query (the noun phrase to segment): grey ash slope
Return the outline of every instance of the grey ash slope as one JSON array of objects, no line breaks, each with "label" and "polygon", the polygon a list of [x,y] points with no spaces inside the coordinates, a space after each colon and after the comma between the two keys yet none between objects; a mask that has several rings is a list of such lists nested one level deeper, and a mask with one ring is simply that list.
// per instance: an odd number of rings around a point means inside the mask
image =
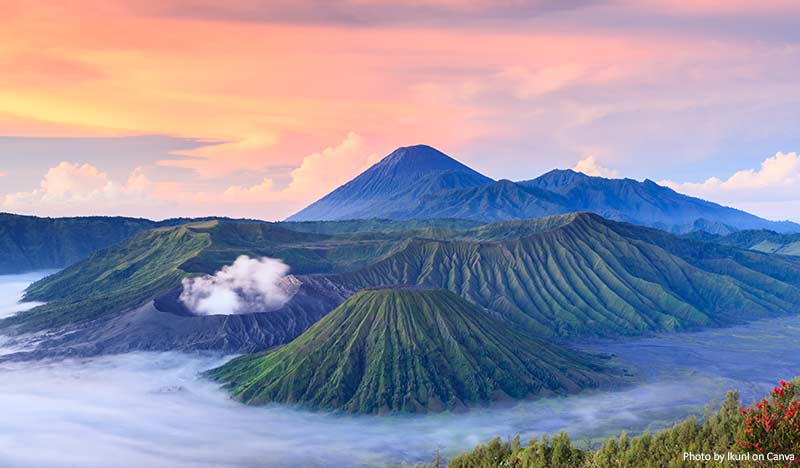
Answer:
[{"label": "grey ash slope", "polygon": [[383,217],[387,213],[412,209],[420,197],[443,190],[460,189],[479,186],[492,182],[490,178],[486,177],[439,151],[424,145],[399,148],[355,178],[301,211],[288,218],[288,221],[339,220]]}]

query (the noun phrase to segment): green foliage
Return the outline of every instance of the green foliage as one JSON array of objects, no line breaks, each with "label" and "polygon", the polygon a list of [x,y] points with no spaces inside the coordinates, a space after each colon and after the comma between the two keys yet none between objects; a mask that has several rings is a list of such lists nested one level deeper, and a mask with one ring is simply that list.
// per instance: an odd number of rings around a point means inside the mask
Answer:
[{"label": "green foliage", "polygon": [[233,262],[239,255],[268,256],[285,260],[293,269],[294,273],[317,273],[357,267],[391,251],[403,238],[355,239],[292,231],[273,223],[223,220],[209,220],[174,226],[165,226],[142,232],[126,242],[96,252],[88,258],[34,284],[27,291],[25,300],[48,302],[44,305],[1,321],[0,328],[14,326],[23,332],[41,330],[108,316],[140,305],[180,285],[183,278],[193,274],[210,274]]},{"label": "green foliage", "polygon": [[783,234],[767,230],[746,230],[735,232],[731,234],[713,239],[712,242],[769,253],[774,253],[783,255],[800,256],[800,234]]},{"label": "green foliage", "polygon": [[354,272],[338,275],[336,280],[354,288],[396,284],[446,288],[492,311],[534,333],[545,336],[632,335],[655,331],[671,331],[723,324],[782,313],[793,313],[800,302],[800,262],[786,257],[775,257],[676,237],[658,230],[608,221],[595,215],[583,213],[535,220],[506,222],[465,231],[449,239],[412,239],[403,248],[372,265]]},{"label": "green foliage", "polygon": [[157,223],[144,219],[109,217],[52,218],[43,218],[0,213],[0,274],[6,274],[41,269],[61,268],[87,257],[93,252],[130,238],[137,232],[154,227]]},{"label": "green foliage", "polygon": [[[736,450],[736,438],[743,421],[737,392],[730,392],[723,403],[714,411],[710,410],[702,422],[695,418],[691,418],[654,435],[648,433],[635,437],[630,437],[624,433],[618,437],[607,440],[596,450],[579,449],[571,443],[566,433],[560,433],[550,440],[545,434],[539,439],[533,438],[525,448],[515,448],[514,442],[504,443],[498,438],[469,452],[463,453],[450,460],[446,466],[450,468],[496,468],[500,467],[539,468],[675,468],[687,466],[683,459],[683,452],[726,453],[730,450]],[[691,466],[716,466],[711,464],[697,463]]]},{"label": "green foliage", "polygon": [[140,305],[162,292],[178,286],[186,273],[179,267],[211,244],[209,233],[193,229],[191,225],[174,228],[161,228],[140,233],[127,243],[101,251],[53,276],[33,284],[26,293],[25,300],[48,302],[22,314],[15,315],[0,322],[0,326],[20,325],[23,332],[59,326],[93,319]]},{"label": "green foliage", "polygon": [[450,292],[441,290],[383,289],[360,291],[288,345],[265,354],[242,356],[209,373],[211,377],[226,384],[237,399],[253,404],[272,402],[292,403],[319,409],[367,413],[442,411],[499,399],[520,399],[545,393],[566,393],[612,381],[596,358],[521,335],[503,322]]},{"label": "green foliage", "polygon": [[[693,417],[655,434],[645,433],[634,438],[624,434],[607,440],[595,449],[580,449],[571,444],[566,434],[562,432],[551,440],[545,435],[531,440],[528,446],[519,449],[518,437],[508,443],[496,438],[472,450],[453,457],[446,465],[450,468],[496,468],[505,467],[528,468],[677,468],[688,466],[707,468],[732,465],[711,461],[684,461],[683,452],[698,453],[743,454],[746,450],[754,453],[795,454],[800,447],[800,428],[797,415],[800,378],[790,383],[784,382],[773,390],[770,396],[746,409],[741,407],[738,392],[729,392],[722,404],[707,406],[705,416],[701,419]],[[784,466],[784,463],[765,463],[744,461],[734,466]]]},{"label": "green foliage", "polygon": [[779,386],[775,387],[768,398],[763,399],[755,404],[747,411],[742,411],[745,417],[744,425],[739,444],[742,449],[755,451],[764,454],[795,454],[800,447],[800,381],[789,383],[785,381],[781,381]]},{"label": "green foliage", "polygon": [[293,231],[330,235],[354,233],[387,233],[391,232],[415,230],[427,228],[444,228],[454,230],[460,230],[472,228],[483,224],[475,221],[460,219],[391,220],[385,219],[359,219],[357,220],[329,221],[291,221],[276,223],[280,226]]},{"label": "green foliage", "polygon": [[[688,329],[794,312],[800,301],[800,260],[676,237],[658,230],[607,221],[595,215],[580,213],[539,219],[511,221],[457,230],[446,227],[447,222],[384,222],[372,220],[317,223],[274,223],[216,220],[155,229],[125,243],[106,250],[31,287],[27,299],[47,301],[47,305],[5,321],[0,326],[21,325],[28,331],[105,316],[138,305],[175,286],[187,275],[213,273],[242,255],[283,258],[295,274],[325,274],[335,283],[351,288],[409,285],[448,289],[504,318],[529,333],[545,336],[616,336]],[[379,226],[415,227],[404,231],[375,231]],[[286,228],[296,225],[316,226],[305,233]],[[197,245],[195,238],[202,234],[206,240]],[[174,237],[182,228],[187,235]]]}]

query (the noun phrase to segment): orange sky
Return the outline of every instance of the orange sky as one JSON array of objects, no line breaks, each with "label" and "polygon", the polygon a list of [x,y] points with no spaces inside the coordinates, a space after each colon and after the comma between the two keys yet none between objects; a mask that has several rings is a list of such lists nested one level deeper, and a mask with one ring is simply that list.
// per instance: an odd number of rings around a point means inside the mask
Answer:
[{"label": "orange sky", "polygon": [[[795,2],[755,2],[734,1],[670,2],[518,1],[500,2],[437,0],[406,2],[355,0],[340,3],[237,0],[223,3],[207,1],[0,1],[0,134],[8,139],[87,138],[159,135],[198,142],[180,149],[168,148],[147,158],[112,152],[78,153],[54,143],[42,146],[47,156],[24,156],[0,145],[0,184],[20,174],[0,196],[0,209],[45,214],[123,213],[149,216],[210,213],[280,219],[349,178],[397,146],[420,143],[435,145],[494,177],[532,177],[554,166],[569,167],[589,157],[597,164],[651,177],[704,179],[708,174],[657,162],[658,175],[644,173],[653,164],[642,151],[649,144],[672,145],[676,163],[713,167],[728,147],[747,148],[729,164],[730,171],[751,165],[786,147],[762,145],[758,134],[748,135],[748,142],[729,141],[729,135],[775,113],[774,107],[800,97],[788,68],[798,63],[797,37],[783,35],[782,17],[799,12]],[[782,129],[773,138],[775,146],[793,142]],[[748,114],[736,119],[729,114],[732,104]]]}]

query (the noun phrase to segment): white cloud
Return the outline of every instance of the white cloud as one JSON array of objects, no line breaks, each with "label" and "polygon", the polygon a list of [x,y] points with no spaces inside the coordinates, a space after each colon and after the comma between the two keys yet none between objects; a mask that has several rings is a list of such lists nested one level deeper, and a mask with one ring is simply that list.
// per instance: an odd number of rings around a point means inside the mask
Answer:
[{"label": "white cloud", "polygon": [[250,200],[258,201],[259,199],[271,197],[274,193],[274,181],[269,178],[265,178],[262,182],[256,185],[248,187],[240,186],[238,185],[230,187],[224,191],[223,198],[243,201]]},{"label": "white cloud", "polygon": [[191,169],[203,177],[217,177],[231,174],[240,171],[257,171],[263,169],[267,164],[265,156],[278,142],[278,138],[274,135],[253,134],[231,142],[213,142],[207,145],[188,150],[174,151],[173,155],[189,157],[185,159],[169,159],[160,161],[159,165],[167,167],[178,167]]},{"label": "white cloud", "polygon": [[[214,190],[198,190],[198,186],[181,181],[167,182],[150,180],[142,167],[132,171],[126,180],[114,180],[95,165],[64,161],[49,169],[36,189],[0,195],[0,210],[48,216],[118,215],[154,217],[222,215],[253,217],[264,219],[282,219],[349,180],[378,160],[378,155],[369,150],[363,138],[354,132],[349,132],[339,144],[304,157],[300,165],[291,171],[289,184],[281,189],[270,176],[251,186],[235,185]],[[218,175],[217,182],[223,182],[224,173]]]},{"label": "white cloud", "polygon": [[587,156],[576,163],[572,168],[575,171],[583,173],[590,176],[594,176],[610,178],[615,178],[619,177],[619,172],[615,169],[608,168],[601,165],[594,156]]},{"label": "white cloud", "polygon": [[226,315],[253,312],[264,312],[274,310],[285,304],[296,292],[299,285],[293,277],[288,276],[289,266],[280,260],[267,257],[256,259],[244,255],[237,258],[233,264],[224,266],[218,273],[182,280],[183,290],[179,299],[195,313],[202,315]]},{"label": "white cloud", "polygon": [[510,66],[497,75],[503,83],[510,83],[514,95],[520,99],[527,99],[536,97],[560,90],[581,79],[585,72],[584,66],[574,63],[566,63],[534,70],[519,66]]},{"label": "white cloud", "polygon": [[800,216],[795,209],[789,209],[790,206],[796,207],[800,202],[800,157],[796,152],[786,153],[779,152],[764,160],[757,169],[746,169],[738,171],[727,178],[712,177],[700,182],[679,182],[667,180],[659,182],[679,192],[737,207],[771,219],[787,219],[800,220]]},{"label": "white cloud", "polygon": [[305,156],[300,166],[291,172],[292,180],[287,189],[289,192],[301,194],[315,198],[324,195],[344,183],[376,162],[379,158],[376,154],[368,152],[363,138],[351,131],[338,146],[327,148],[320,152]]},{"label": "white cloud", "polygon": [[28,192],[20,192],[8,194],[0,198],[0,207],[5,210],[18,212],[33,213],[57,216],[94,214],[125,211],[125,208],[148,199],[153,189],[153,184],[146,176],[141,168],[135,169],[125,183],[115,183],[107,174],[91,164],[81,164],[64,161],[48,170],[38,188]]},{"label": "white cloud", "polygon": [[224,191],[223,196],[226,200],[247,202],[270,201],[278,201],[282,200],[299,205],[307,204],[323,196],[360,173],[378,160],[378,155],[369,151],[363,138],[354,132],[349,132],[340,144],[306,156],[298,167],[291,171],[289,184],[284,189],[276,189],[274,181],[268,177],[252,187],[232,186]]}]

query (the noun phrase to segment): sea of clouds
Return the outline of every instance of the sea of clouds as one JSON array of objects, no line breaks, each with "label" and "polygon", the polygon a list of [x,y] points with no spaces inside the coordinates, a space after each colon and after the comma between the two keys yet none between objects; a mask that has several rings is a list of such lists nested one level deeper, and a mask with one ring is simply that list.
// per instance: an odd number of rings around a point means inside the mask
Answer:
[{"label": "sea of clouds", "polygon": [[[580,444],[624,431],[656,430],[691,414],[702,414],[703,405],[714,399],[722,399],[728,389],[738,388],[747,402],[759,397],[781,378],[793,377],[800,364],[800,317],[795,316],[730,328],[591,345],[595,349],[613,353],[638,371],[643,383],[627,389],[524,402],[509,408],[477,409],[465,414],[439,414],[420,416],[334,416],[279,406],[249,407],[229,399],[225,391],[201,376],[201,372],[224,363],[230,357],[212,354],[156,353],[133,353],[79,360],[16,362],[0,362],[0,466],[16,468],[195,467],[276,467],[291,466],[332,467],[409,465],[421,461],[430,461],[437,448],[447,454],[470,448],[495,436],[510,437],[520,432],[524,440],[532,436],[565,430]],[[0,276],[0,291],[13,280]]]},{"label": "sea of clouds", "polygon": [[26,288],[32,283],[54,272],[56,270],[47,270],[11,275],[0,275],[0,319],[13,315],[19,312],[26,311],[42,303],[36,302],[19,302]]}]

